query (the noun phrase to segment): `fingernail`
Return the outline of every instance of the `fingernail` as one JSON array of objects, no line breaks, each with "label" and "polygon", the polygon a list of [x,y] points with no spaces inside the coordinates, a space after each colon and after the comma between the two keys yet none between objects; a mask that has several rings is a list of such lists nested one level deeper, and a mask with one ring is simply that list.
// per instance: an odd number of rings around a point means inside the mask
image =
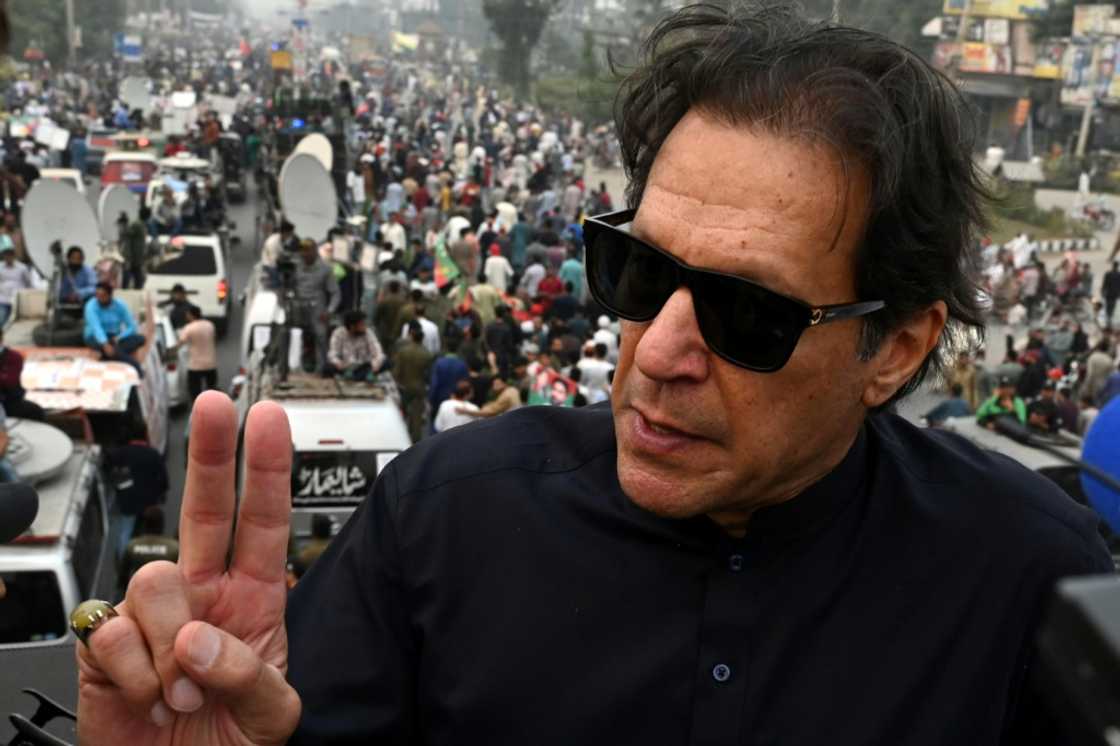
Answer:
[{"label": "fingernail", "polygon": [[208,626],[200,625],[188,643],[188,655],[192,664],[201,669],[208,669],[219,654],[221,641],[216,631]]},{"label": "fingernail", "polygon": [[193,712],[203,705],[203,693],[194,682],[186,678],[179,678],[172,686],[170,690],[169,703],[174,709],[183,712]]},{"label": "fingernail", "polygon": [[153,706],[150,712],[150,718],[154,724],[159,727],[163,727],[171,723],[174,717],[171,711],[166,707],[162,701],[157,701]]}]

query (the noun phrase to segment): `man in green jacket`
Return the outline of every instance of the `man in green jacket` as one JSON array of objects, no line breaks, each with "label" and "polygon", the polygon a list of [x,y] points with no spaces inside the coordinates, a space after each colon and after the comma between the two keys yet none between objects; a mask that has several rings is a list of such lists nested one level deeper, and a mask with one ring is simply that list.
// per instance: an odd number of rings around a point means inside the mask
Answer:
[{"label": "man in green jacket", "polygon": [[423,345],[423,332],[418,322],[412,321],[409,330],[409,338],[402,342],[396,353],[393,368],[393,374],[401,394],[402,404],[411,438],[414,443],[419,442],[425,431],[425,424],[427,405],[427,386],[434,357]]},{"label": "man in green jacket", "polygon": [[1021,398],[1015,395],[1015,384],[1009,377],[1004,376],[1000,378],[995,394],[981,405],[977,411],[977,420],[979,424],[990,429],[995,429],[994,420],[1001,416],[1014,415],[1022,426],[1027,423],[1027,412],[1025,403]]}]

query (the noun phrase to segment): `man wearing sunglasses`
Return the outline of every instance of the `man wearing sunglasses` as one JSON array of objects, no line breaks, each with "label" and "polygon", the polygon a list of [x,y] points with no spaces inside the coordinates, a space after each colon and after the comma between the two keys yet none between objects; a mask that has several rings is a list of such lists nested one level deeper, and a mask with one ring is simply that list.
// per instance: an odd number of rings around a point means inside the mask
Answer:
[{"label": "man wearing sunglasses", "polygon": [[624,320],[611,404],[582,410],[530,407],[427,440],[384,467],[370,496],[294,591],[283,616],[289,437],[278,409],[259,404],[245,432],[247,485],[228,569],[235,429],[228,402],[205,394],[195,409],[179,566],[147,566],[134,580],[125,605],[79,648],[83,669],[79,723],[89,744],[126,732],[141,743],[258,742],[418,744],[778,744],[987,745],[1059,742],[1033,684],[1035,628],[1054,579],[1111,567],[1092,518],[1050,483],[947,432],[919,430],[888,411],[937,367],[950,334],[979,323],[970,244],[984,196],[971,160],[970,118],[952,85],[911,53],[871,33],[810,23],[780,3],[727,12],[707,6],[682,10],[657,28],[620,95],[618,125],[634,209],[589,220],[584,227],[589,285],[597,301]]}]

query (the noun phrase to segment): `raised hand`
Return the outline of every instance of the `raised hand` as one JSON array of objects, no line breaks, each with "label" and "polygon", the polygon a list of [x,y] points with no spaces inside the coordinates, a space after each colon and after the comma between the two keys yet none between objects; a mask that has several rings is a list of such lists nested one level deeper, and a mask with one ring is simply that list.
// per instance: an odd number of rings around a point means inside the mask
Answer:
[{"label": "raised hand", "polygon": [[80,744],[91,746],[128,743],[233,745],[283,743],[298,725],[301,701],[285,679],[288,649],[284,619],[286,596],[285,570],[290,510],[291,437],[283,409],[272,403],[257,404],[250,413],[244,437],[247,456],[245,485],[234,536],[236,425],[234,407],[224,395],[210,391],[198,397],[193,412],[188,469],[181,513],[179,563],[157,562],[144,565],[129,584],[125,601],[116,608],[119,615],[99,626],[89,638],[89,648],[77,643],[79,674],[78,728]]}]

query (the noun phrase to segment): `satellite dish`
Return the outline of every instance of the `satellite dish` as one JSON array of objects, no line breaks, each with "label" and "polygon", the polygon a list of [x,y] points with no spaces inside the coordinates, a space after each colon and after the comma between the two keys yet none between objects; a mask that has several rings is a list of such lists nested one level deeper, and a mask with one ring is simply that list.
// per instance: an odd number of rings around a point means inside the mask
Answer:
[{"label": "satellite dish", "polygon": [[102,240],[116,242],[119,238],[116,222],[119,216],[123,211],[128,217],[130,222],[138,218],[140,205],[136,196],[126,187],[121,184],[113,184],[102,191],[99,201],[99,220]]},{"label": "satellite dish", "polygon": [[39,179],[34,182],[25,199],[21,217],[21,224],[29,257],[38,270],[45,276],[50,276],[54,266],[54,259],[50,251],[50,245],[55,241],[60,241],[64,253],[72,246],[78,246],[90,257],[96,257],[100,235],[98,221],[86,198],[75,190],[72,185],[48,179]]},{"label": "satellite dish", "polygon": [[294,151],[296,153],[307,153],[314,156],[320,161],[327,172],[330,172],[333,166],[333,148],[330,142],[323,134],[317,133],[313,133],[306,136],[299,142]]},{"label": "satellite dish", "polygon": [[295,227],[297,235],[319,241],[325,240],[328,231],[337,224],[338,212],[338,201],[334,183],[328,171],[314,154],[296,152],[292,154],[285,162],[281,170],[279,182],[279,195],[285,218]]},{"label": "satellite dish", "polygon": [[[1120,450],[1117,446],[1120,442],[1120,397],[1114,397],[1100,412],[1094,420],[1083,442],[1082,459],[1115,478],[1120,479]],[[1090,503],[1114,531],[1120,531],[1120,493],[1099,480],[1082,471],[1081,483]]]},{"label": "satellite dish", "polygon": [[137,109],[147,111],[151,104],[151,97],[148,90],[148,80],[140,77],[127,77],[121,81],[119,88],[119,97],[131,111]]},{"label": "satellite dish", "polygon": [[7,457],[16,468],[21,478],[29,483],[34,484],[50,479],[64,468],[74,449],[73,440],[56,427],[31,420],[18,420],[18,429],[14,426],[15,420],[8,420],[8,426],[12,431]]}]

